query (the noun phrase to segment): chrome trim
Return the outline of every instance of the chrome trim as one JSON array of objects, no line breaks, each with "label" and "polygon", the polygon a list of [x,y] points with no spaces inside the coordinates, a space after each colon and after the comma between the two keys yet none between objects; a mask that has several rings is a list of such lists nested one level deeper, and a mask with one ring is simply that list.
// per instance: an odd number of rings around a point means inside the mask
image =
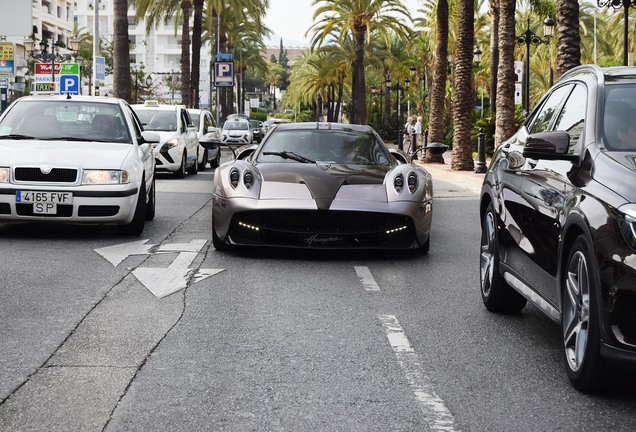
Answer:
[{"label": "chrome trim", "polygon": [[506,282],[517,291],[556,322],[560,322],[561,316],[560,312],[534,291],[520,280],[513,275],[507,272],[504,272],[503,276]]}]

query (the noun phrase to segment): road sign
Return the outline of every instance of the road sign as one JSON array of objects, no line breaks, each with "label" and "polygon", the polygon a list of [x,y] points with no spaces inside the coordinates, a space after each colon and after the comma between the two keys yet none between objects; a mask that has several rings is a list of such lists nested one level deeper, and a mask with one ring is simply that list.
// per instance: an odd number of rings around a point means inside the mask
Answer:
[{"label": "road sign", "polygon": [[225,60],[226,61],[231,61],[232,59],[232,53],[217,53],[216,56],[216,60],[219,61]]},{"label": "road sign", "polygon": [[229,86],[234,86],[234,81],[233,62],[224,62],[218,61],[214,63],[214,79],[216,87]]},{"label": "road sign", "polygon": [[2,42],[0,45],[0,76],[5,77],[12,77],[14,74],[14,43]]},{"label": "road sign", "polygon": [[59,84],[60,94],[66,94],[77,95],[79,94],[80,80],[78,75],[61,75],[59,80]]},{"label": "road sign", "polygon": [[105,59],[104,57],[97,56],[95,57],[96,73],[96,77],[94,77],[98,80],[105,80]]}]

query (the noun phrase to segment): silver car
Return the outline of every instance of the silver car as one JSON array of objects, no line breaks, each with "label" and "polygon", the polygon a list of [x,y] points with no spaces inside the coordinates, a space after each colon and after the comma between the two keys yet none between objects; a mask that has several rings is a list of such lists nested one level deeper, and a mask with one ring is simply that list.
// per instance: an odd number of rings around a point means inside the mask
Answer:
[{"label": "silver car", "polygon": [[159,141],[158,134],[144,131],[129,105],[123,99],[83,96],[27,96],[15,101],[0,118],[0,222],[42,222],[96,224],[116,224],[124,235],[138,235],[143,232],[145,221],[155,217],[155,162],[151,146]]},{"label": "silver car", "polygon": [[403,154],[389,149],[375,131],[368,126],[332,123],[288,123],[274,126],[260,144],[239,149],[236,160],[224,163],[216,172],[213,188],[212,238],[214,247],[221,250],[236,245],[331,249],[413,249],[425,254],[429,250],[433,203],[432,177],[423,167],[406,161]]}]

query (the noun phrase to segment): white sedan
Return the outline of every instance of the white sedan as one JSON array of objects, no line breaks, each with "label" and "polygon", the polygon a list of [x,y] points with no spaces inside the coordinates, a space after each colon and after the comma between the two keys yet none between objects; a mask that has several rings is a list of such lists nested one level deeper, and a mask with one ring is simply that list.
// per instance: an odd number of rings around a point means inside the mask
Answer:
[{"label": "white sedan", "polygon": [[158,134],[144,131],[129,105],[123,99],[85,96],[26,96],[15,101],[0,118],[0,222],[42,222],[96,224],[117,224],[122,234],[139,235],[143,232],[145,221],[155,217],[155,162],[151,146],[160,140]]}]

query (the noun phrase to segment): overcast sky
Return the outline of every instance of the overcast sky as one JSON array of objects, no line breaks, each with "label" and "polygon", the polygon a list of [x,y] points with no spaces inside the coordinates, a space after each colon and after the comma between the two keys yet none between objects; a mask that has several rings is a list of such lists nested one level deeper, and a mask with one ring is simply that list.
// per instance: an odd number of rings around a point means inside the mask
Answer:
[{"label": "overcast sky", "polygon": [[[269,46],[278,46],[282,37],[285,46],[309,46],[308,38],[305,37],[305,33],[311,26],[314,9],[312,6],[313,0],[269,0],[270,5],[265,20],[265,25],[275,34],[265,43]],[[421,7],[420,0],[403,0],[403,4],[405,4],[413,16],[416,16],[417,9]]]}]

